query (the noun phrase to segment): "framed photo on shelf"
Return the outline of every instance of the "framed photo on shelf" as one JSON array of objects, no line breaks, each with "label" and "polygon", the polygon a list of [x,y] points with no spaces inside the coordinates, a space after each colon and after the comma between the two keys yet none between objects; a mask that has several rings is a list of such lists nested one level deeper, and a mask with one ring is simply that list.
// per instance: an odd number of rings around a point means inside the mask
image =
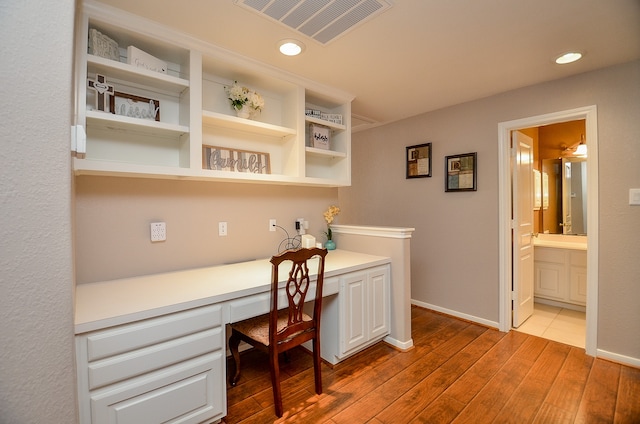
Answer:
[{"label": "framed photo on shelf", "polygon": [[312,147],[326,150],[330,150],[330,128],[325,126],[311,123],[313,124],[309,124],[309,146]]},{"label": "framed photo on shelf", "polygon": [[445,158],[445,192],[468,191],[477,191],[477,152],[447,156]]},{"label": "framed photo on shelf", "polygon": [[115,91],[113,95],[110,98],[110,109],[112,114],[137,118],[142,119],[160,121],[160,105],[158,100],[151,99],[121,92]]},{"label": "framed photo on shelf", "polygon": [[430,143],[423,144],[406,147],[406,178],[418,178],[431,177],[432,159],[432,144]]},{"label": "framed photo on shelf", "polygon": [[269,153],[257,152],[221,147],[207,145],[203,145],[202,160],[202,168],[212,170],[238,172],[261,174],[271,174]]}]

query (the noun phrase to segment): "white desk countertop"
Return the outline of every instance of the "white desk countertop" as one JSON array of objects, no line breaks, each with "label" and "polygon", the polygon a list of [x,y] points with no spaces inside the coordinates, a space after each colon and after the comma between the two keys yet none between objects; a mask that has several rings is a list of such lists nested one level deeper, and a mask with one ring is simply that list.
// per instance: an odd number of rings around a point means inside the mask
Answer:
[{"label": "white desk countertop", "polygon": [[[269,291],[271,278],[271,265],[268,259],[253,261],[141,276],[101,282],[80,284],[76,286],[75,333],[78,334],[197,307],[226,301]],[[327,254],[325,264],[325,280],[333,276],[390,263],[390,258],[334,249]],[[315,274],[316,267],[310,266],[310,270]]]}]

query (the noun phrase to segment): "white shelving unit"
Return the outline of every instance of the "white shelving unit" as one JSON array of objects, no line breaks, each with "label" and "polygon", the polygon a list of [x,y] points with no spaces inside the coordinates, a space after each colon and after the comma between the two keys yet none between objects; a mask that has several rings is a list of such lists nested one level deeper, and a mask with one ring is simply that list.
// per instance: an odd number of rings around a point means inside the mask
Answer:
[{"label": "white shelving unit", "polygon": [[[86,129],[86,152],[80,145],[73,162],[75,175],[102,175],[130,177],[324,186],[346,186],[351,184],[351,136],[350,120],[352,95],[316,83],[209,44],[137,16],[88,0],[78,18],[75,123]],[[94,81],[101,74],[116,92],[160,101],[160,121],[135,118],[96,109],[95,90],[88,88],[88,80]],[[271,173],[256,173],[203,169],[203,146],[268,154]],[[265,108],[252,119],[238,118],[231,108],[224,89],[235,81],[258,92],[265,98]],[[89,29],[96,29],[117,42],[120,50],[120,61],[113,60],[89,53]],[[134,46],[169,64],[167,75],[127,64],[127,46]],[[330,151],[309,146],[308,128],[311,123],[325,125],[331,132]],[[343,125],[304,115],[307,108],[319,109],[324,112],[343,114]]]}]

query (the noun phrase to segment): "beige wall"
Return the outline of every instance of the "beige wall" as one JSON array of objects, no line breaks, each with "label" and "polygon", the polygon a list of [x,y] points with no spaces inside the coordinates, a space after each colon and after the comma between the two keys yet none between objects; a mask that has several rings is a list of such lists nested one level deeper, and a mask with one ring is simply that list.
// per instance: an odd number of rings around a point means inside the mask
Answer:
[{"label": "beige wall", "polygon": [[[598,349],[640,360],[640,311],[638,304],[640,297],[640,262],[637,258],[640,247],[640,206],[628,206],[628,189],[640,187],[640,67],[638,61],[529,87],[421,115],[396,123],[353,134],[353,187],[339,189],[339,195],[345,223],[361,225],[387,225],[415,227],[412,243],[412,299],[491,322],[499,321],[498,263],[498,123],[591,105],[597,105],[599,154],[600,204],[598,323]],[[478,151],[478,192],[444,193],[444,155]],[[405,146],[433,142],[433,178],[405,180]]]},{"label": "beige wall", "polygon": [[77,414],[76,408],[73,327],[73,286],[71,218],[71,184],[69,156],[73,26],[74,2],[69,0],[51,2],[14,0],[3,0],[0,6],[2,50],[0,65],[1,96],[0,119],[1,148],[0,155],[0,316],[0,423],[75,423]]},{"label": "beige wall", "polygon": [[[268,226],[269,219],[275,218],[278,225],[284,227],[292,237],[296,235],[295,218],[305,218],[311,227],[307,231],[321,241],[325,223],[322,215],[328,206],[337,202],[337,189],[263,185],[98,177],[81,177],[76,179],[76,255],[78,283],[82,283],[203,266],[208,266],[268,257],[276,253],[281,242],[286,239],[286,233],[280,229],[270,233]],[[167,226],[167,238],[165,242],[151,243],[149,223],[163,220]],[[218,221],[228,222],[228,236],[218,236]]]}]

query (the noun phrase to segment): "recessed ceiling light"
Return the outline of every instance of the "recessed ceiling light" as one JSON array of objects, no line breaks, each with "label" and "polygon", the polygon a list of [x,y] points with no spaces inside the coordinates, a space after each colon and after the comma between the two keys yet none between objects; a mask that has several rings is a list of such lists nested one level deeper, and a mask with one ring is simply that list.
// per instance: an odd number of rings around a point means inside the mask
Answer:
[{"label": "recessed ceiling light", "polygon": [[288,56],[296,56],[304,51],[305,45],[301,42],[297,40],[291,39],[286,39],[278,42],[278,47],[281,53]]},{"label": "recessed ceiling light", "polygon": [[578,52],[568,52],[563,54],[555,59],[555,63],[560,64],[566,64],[574,62],[582,58],[582,53]]}]

